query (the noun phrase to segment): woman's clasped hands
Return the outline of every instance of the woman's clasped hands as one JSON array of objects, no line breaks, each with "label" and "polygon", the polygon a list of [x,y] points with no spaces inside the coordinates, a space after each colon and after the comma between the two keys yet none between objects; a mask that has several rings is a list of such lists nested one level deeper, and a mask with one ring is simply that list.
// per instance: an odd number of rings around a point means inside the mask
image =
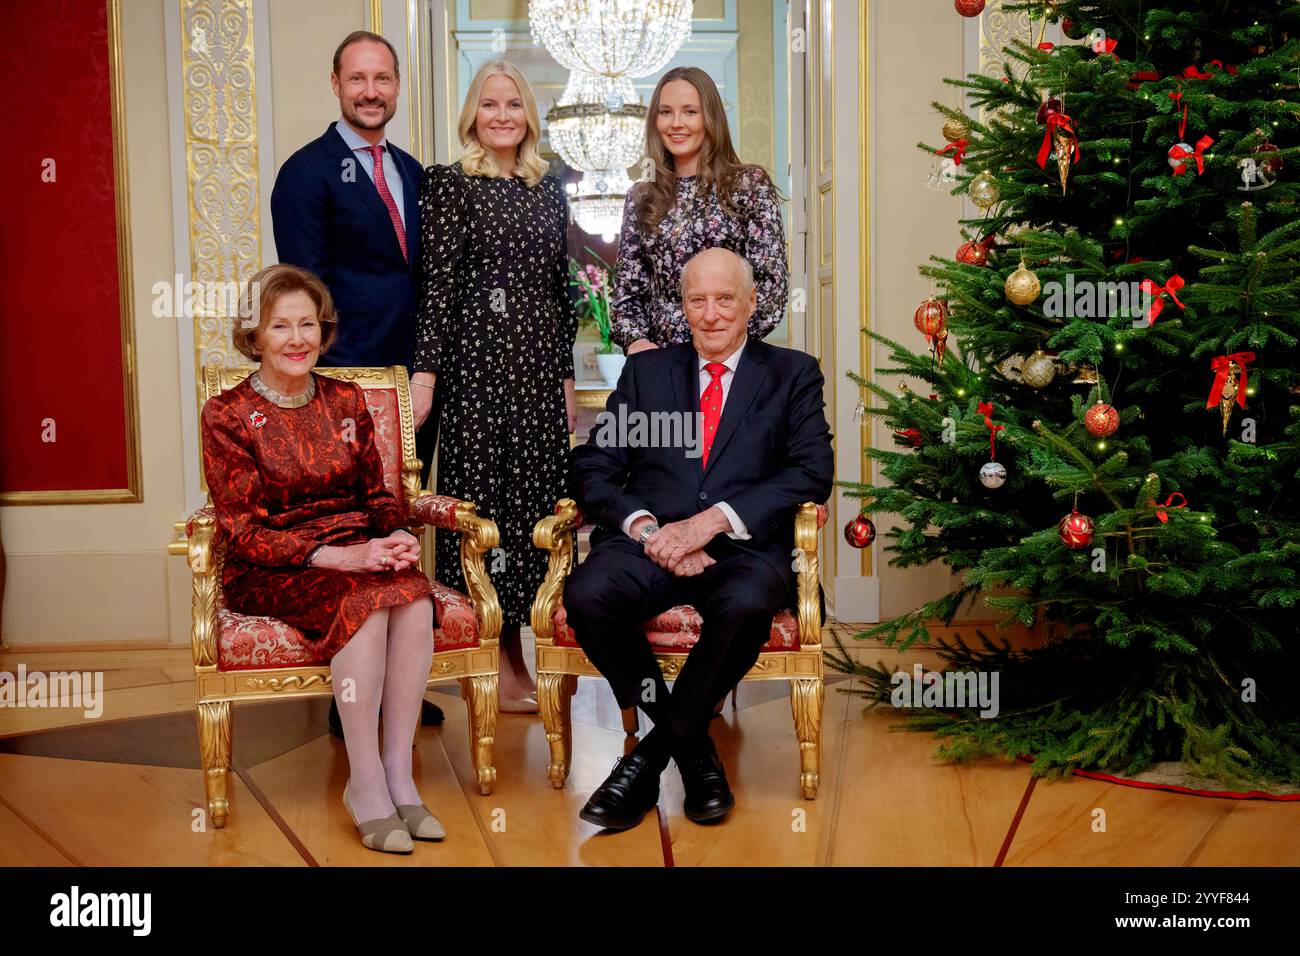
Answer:
[{"label": "woman's clasped hands", "polygon": [[367,542],[345,546],[333,546],[322,548],[310,562],[313,567],[352,572],[372,572],[376,573],[400,571],[418,564],[421,551],[419,539],[405,530],[399,529],[386,537],[371,539]]}]

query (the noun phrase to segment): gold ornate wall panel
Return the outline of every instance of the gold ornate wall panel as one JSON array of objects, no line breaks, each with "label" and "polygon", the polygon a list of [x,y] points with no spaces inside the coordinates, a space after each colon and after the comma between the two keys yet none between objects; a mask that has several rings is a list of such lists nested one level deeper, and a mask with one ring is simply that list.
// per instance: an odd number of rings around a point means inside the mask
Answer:
[{"label": "gold ornate wall panel", "polygon": [[[179,0],[181,13],[182,100],[188,191],[190,277],[202,290],[245,281],[261,267],[260,186],[258,172],[257,114],[252,0]],[[201,383],[204,364],[237,365],[245,361],[230,345],[231,317],[198,307],[194,315],[195,381]]]},{"label": "gold ornate wall panel", "polygon": [[[979,73],[998,79],[1003,73],[1004,56],[1001,50],[1015,40],[1035,44],[1040,41],[1033,24],[1029,19],[1026,11],[1006,12],[1000,3],[986,8],[979,21]],[[1024,75],[1024,65],[1012,60],[1015,75]]]}]

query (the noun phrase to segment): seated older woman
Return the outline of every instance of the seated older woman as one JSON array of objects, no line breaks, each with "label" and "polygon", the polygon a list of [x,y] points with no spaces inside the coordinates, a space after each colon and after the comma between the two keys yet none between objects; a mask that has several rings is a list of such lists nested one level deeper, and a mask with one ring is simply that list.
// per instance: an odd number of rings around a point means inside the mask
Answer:
[{"label": "seated older woman", "polygon": [[[260,368],[238,386],[208,400],[201,415],[205,473],[218,521],[227,541],[222,584],[226,604],[240,613],[278,617],[317,641],[330,662],[333,687],[343,723],[351,775],[342,798],[367,847],[386,852],[412,852],[412,839],[442,839],[445,831],[422,803],[413,780],[412,745],[433,652],[431,585],[418,566],[419,540],[402,529],[403,508],[385,486],[371,418],[360,386],[311,373],[335,334],[336,320],[329,292],[315,275],[290,265],[273,265],[250,279],[232,341]],[[382,708],[383,748],[378,743]]]}]

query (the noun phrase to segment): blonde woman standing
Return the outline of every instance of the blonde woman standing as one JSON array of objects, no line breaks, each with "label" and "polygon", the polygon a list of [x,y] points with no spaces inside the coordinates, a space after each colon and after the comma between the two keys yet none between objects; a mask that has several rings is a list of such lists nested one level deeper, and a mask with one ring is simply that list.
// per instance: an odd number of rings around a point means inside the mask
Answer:
[{"label": "blonde woman standing", "polygon": [[[427,169],[420,195],[424,282],[418,311],[413,383],[418,388],[437,388],[442,406],[436,491],[475,502],[480,513],[499,524],[502,552],[492,562],[492,577],[503,606],[501,705],[506,712],[536,712],[536,686],[523,659],[519,633],[545,572],[546,554],[531,545],[532,528],[564,494],[568,435],[574,426],[572,353],[578,320],[568,290],[566,234],[568,216],[565,192],[539,154],[540,122],[533,92],[516,66],[501,60],[485,63],[472,82],[459,119],[460,161]],[[456,538],[437,537],[436,574],[445,584],[463,590]]]},{"label": "blonde woman standing", "polygon": [[745,258],[753,268],[757,304],[749,323],[749,334],[762,339],[778,325],[787,306],[788,280],[785,241],[777,191],[763,167],[741,163],[732,143],[721,96],[711,77],[698,67],[678,67],[663,75],[652,96],[646,122],[646,152],[654,167],[652,177],[629,191],[620,238],[611,307],[612,337],[628,354],[691,340],[691,332],[682,309],[680,286],[684,265],[703,250],[721,246]]}]

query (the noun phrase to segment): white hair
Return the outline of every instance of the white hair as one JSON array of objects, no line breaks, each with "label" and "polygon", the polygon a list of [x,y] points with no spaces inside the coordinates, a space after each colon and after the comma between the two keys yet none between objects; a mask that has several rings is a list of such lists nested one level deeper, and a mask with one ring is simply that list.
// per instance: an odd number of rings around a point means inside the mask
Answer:
[{"label": "white hair", "polygon": [[746,295],[755,290],[755,283],[752,265],[747,258],[729,249],[722,247],[713,247],[709,249],[703,250],[690,260],[682,270],[679,293],[685,295],[687,280],[691,267],[698,258],[706,253],[714,251],[722,251],[733,257],[738,262],[741,273],[741,295]]}]

